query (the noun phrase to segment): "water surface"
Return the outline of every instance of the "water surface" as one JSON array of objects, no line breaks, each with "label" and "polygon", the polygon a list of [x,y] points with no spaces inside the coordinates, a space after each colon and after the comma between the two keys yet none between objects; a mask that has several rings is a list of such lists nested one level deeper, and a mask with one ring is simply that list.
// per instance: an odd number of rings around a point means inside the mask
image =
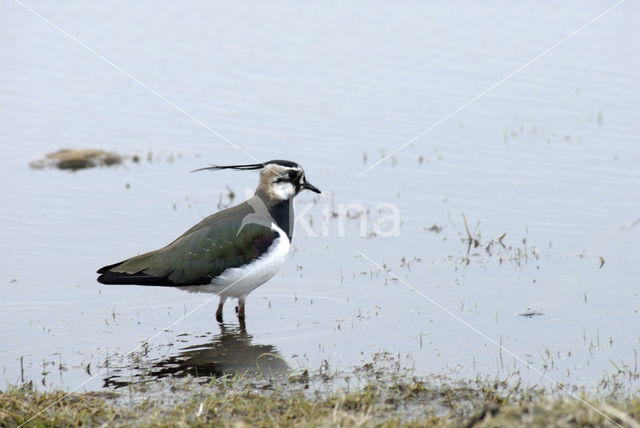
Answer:
[{"label": "water surface", "polygon": [[[97,389],[139,376],[197,374],[243,370],[266,352],[284,367],[333,367],[347,370],[382,350],[410,357],[418,374],[455,372],[460,378],[518,373],[529,383],[550,384],[539,371],[558,381],[594,387],[604,376],[624,372],[625,383],[634,382],[640,345],[640,167],[639,115],[638,5],[630,1],[621,4],[364,175],[360,173],[612,6],[611,2],[538,3],[432,4],[255,3],[251,8],[206,3],[181,7],[169,2],[29,4],[36,12],[120,68],[110,65],[14,1],[1,3],[0,132],[0,172],[3,202],[0,206],[0,375],[5,385],[30,380],[44,388]],[[321,198],[307,192],[296,201],[299,214],[292,258],[275,278],[249,296],[246,331],[238,330],[231,304],[226,307],[226,334],[215,321],[216,298],[198,308],[207,297],[168,288],[99,285],[95,280],[98,267],[165,245],[207,215],[230,203],[229,188],[239,202],[256,187],[256,173],[228,172],[190,174],[189,170],[212,164],[252,162],[284,157],[302,163],[310,181],[326,192]],[[29,162],[64,147],[98,148],[141,157],[141,162],[74,172],[29,169]],[[397,236],[375,235],[375,221],[390,213],[385,203],[396,207],[401,220]],[[468,249],[462,214],[479,246]],[[341,234],[339,204],[352,204]],[[493,340],[530,365],[521,363]]]}]

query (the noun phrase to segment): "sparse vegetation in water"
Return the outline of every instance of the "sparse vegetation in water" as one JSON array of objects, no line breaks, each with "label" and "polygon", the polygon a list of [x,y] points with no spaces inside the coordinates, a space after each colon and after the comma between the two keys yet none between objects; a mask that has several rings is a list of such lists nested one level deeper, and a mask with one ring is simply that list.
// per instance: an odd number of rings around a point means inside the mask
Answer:
[{"label": "sparse vegetation in water", "polygon": [[76,170],[101,166],[109,166],[121,164],[124,158],[117,153],[94,149],[62,149],[55,152],[49,153],[42,159],[31,162],[30,166],[35,169],[52,168],[71,170]]},{"label": "sparse vegetation in water", "polygon": [[436,225],[438,224],[433,224],[431,227],[427,228],[425,227],[424,229],[431,232],[436,233],[440,233],[443,229],[443,227]]},{"label": "sparse vegetation in water", "polygon": [[483,261],[485,256],[488,259],[496,259],[501,266],[505,262],[510,262],[517,266],[525,265],[530,261],[540,259],[540,251],[536,246],[530,245],[527,241],[526,237],[520,238],[521,245],[514,246],[507,243],[505,239],[507,235],[506,232],[495,238],[488,241],[483,241],[479,228],[479,221],[472,232],[469,228],[465,214],[462,215],[464,225],[465,235],[462,240],[466,245],[466,254],[460,257],[458,261],[464,265],[468,265],[474,260],[479,261]]},{"label": "sparse vegetation in water", "polygon": [[[36,169],[55,168],[65,170],[75,171],[83,169],[98,167],[105,167],[121,165],[128,160],[136,164],[141,164],[141,155],[137,154],[132,156],[124,155],[112,151],[108,151],[97,149],[79,149],[63,149],[49,153],[43,158],[30,162],[30,167]],[[182,154],[169,154],[166,158],[167,163],[172,163],[177,159],[183,157]],[[150,150],[146,157],[147,162],[152,163],[159,159]],[[127,183],[127,190],[129,187],[129,183]]]}]

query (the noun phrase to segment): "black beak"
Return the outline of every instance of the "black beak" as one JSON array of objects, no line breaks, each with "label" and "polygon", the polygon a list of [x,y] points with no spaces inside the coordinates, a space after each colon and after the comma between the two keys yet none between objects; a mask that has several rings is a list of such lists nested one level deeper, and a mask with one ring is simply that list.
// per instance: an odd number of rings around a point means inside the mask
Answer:
[{"label": "black beak", "polygon": [[316,193],[321,193],[320,189],[307,182],[304,182],[301,187],[312,191]]}]

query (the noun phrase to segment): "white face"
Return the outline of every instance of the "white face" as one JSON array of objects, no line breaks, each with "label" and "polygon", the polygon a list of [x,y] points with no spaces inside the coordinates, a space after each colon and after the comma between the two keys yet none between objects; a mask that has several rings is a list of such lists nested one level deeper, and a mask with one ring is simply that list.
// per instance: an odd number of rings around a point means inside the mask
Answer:
[{"label": "white face", "polygon": [[304,182],[304,173],[301,167],[284,167],[280,165],[274,165],[273,172],[271,179],[271,188],[272,192],[278,199],[283,200],[293,198],[300,190],[300,184]]},{"label": "white face", "polygon": [[283,181],[279,182],[272,183],[272,190],[274,194],[278,199],[283,200],[290,199],[296,195],[296,188],[291,182],[287,181]]}]

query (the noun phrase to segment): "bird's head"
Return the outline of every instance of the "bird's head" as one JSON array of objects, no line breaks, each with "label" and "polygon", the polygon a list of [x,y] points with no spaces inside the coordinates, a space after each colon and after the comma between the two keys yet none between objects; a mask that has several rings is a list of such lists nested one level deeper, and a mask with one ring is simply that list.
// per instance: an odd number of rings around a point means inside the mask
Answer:
[{"label": "bird's head", "polygon": [[321,193],[321,191],[306,180],[304,171],[300,165],[294,162],[285,160],[272,160],[264,163],[241,165],[213,166],[199,169],[199,170],[210,169],[218,170],[223,169],[250,170],[260,170],[260,178],[256,194],[263,194],[274,202],[287,200],[294,197],[303,190],[307,189],[317,193]]},{"label": "bird's head", "polygon": [[273,200],[286,200],[294,197],[304,189],[307,189],[317,193],[321,193],[319,189],[307,182],[303,168],[298,164],[294,162],[282,160],[272,160],[264,164],[265,166],[261,171],[258,189],[263,191]]}]

